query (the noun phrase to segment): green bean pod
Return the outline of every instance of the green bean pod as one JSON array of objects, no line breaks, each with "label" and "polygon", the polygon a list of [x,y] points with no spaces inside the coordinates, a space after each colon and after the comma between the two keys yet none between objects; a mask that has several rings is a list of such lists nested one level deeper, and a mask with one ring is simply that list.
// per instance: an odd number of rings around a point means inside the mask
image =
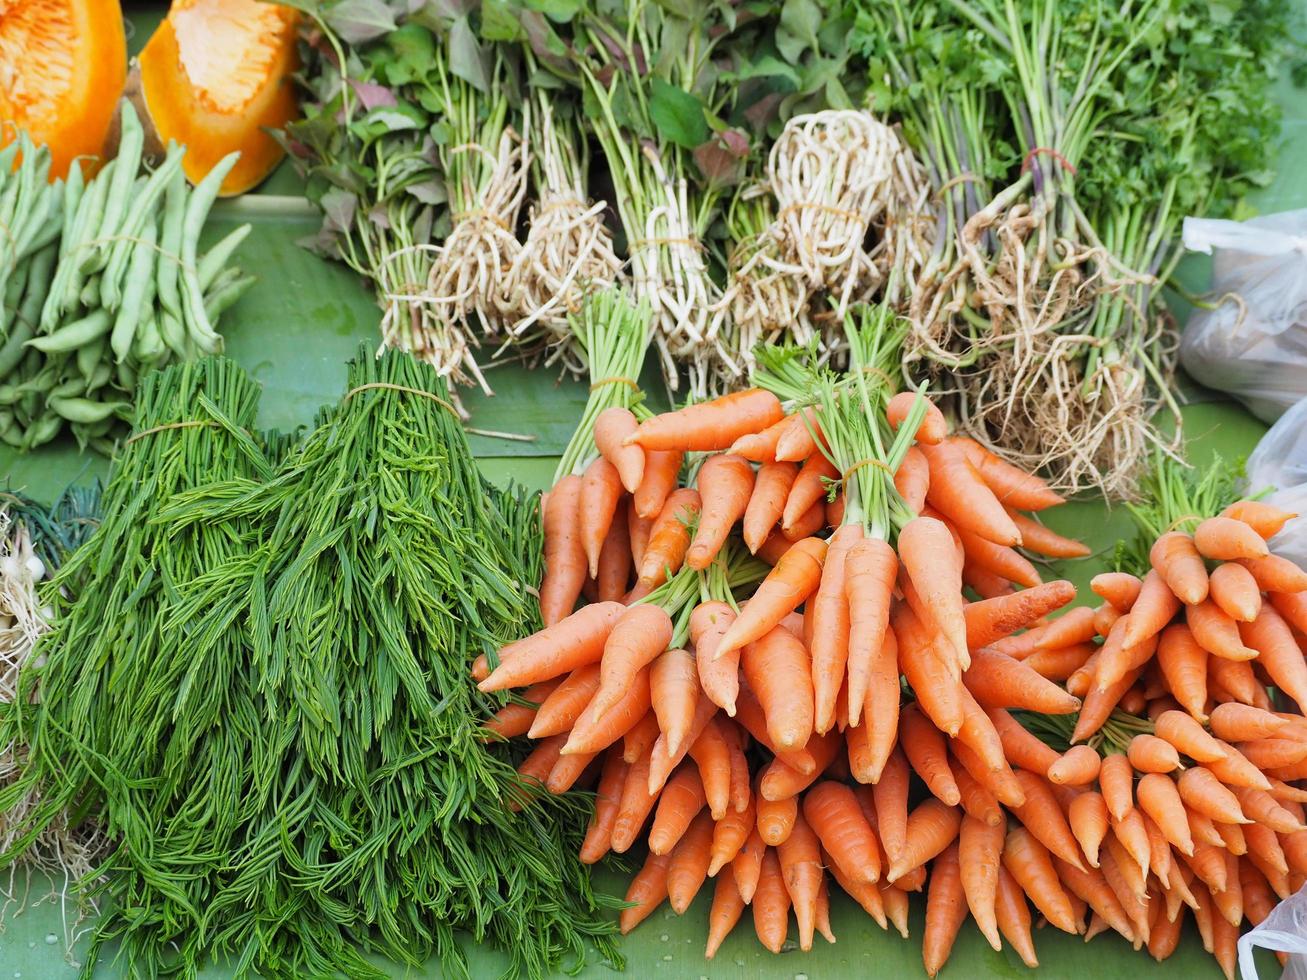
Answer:
[{"label": "green bean pod", "polygon": [[106,358],[97,364],[87,384],[87,392],[94,392],[101,388],[110,381],[113,376],[114,371],[113,367]]},{"label": "green bean pod", "polygon": [[181,246],[187,198],[187,187],[184,174],[180,172],[174,174],[166,193],[158,259],[157,292],[161,305],[180,323],[183,319],[183,309],[178,288],[181,254]]},{"label": "green bean pod", "polygon": [[81,201],[85,190],[85,180],[81,166],[70,166],[68,176],[63,185],[62,225],[58,257],[62,260],[66,256],[73,234],[74,224],[80,212]]},{"label": "green bean pod", "polygon": [[187,345],[187,335],[184,327],[178,318],[170,311],[161,306],[158,312],[160,332],[164,342],[177,358],[185,360],[190,356],[190,350]]},{"label": "green bean pod", "polygon": [[55,438],[63,427],[64,419],[56,412],[52,412],[37,419],[27,427],[23,435],[22,449],[29,450],[36,448],[49,442]]},{"label": "green bean pod", "polygon": [[78,302],[84,279],[82,264],[92,246],[108,193],[110,181],[108,172],[118,161],[111,161],[90,184],[82,200],[82,216],[76,224],[73,240],[69,243],[66,259],[62,262],[42,317],[41,328],[47,331],[54,329],[62,316]]},{"label": "green bean pod", "polygon": [[76,361],[78,372],[84,384],[89,382],[94,374],[97,366],[104,357],[108,346],[105,337],[101,337],[95,341],[78,348],[76,354]]},{"label": "green bean pod", "polygon": [[130,361],[124,361],[116,365],[114,369],[118,386],[127,391],[135,391],[138,374],[135,368]]},{"label": "green bean pod", "polygon": [[27,350],[25,343],[34,336],[36,324],[45,300],[46,292],[57,258],[57,248],[53,245],[49,245],[32,257],[27,266],[26,282],[21,303],[16,310],[4,343],[0,348],[0,378],[7,378],[19,364]]},{"label": "green bean pod", "polygon": [[[118,166],[113,175],[101,222],[93,237],[104,244],[119,233],[129,201],[129,197],[133,184],[140,169],[144,140],[144,131],[137,114],[130,101],[124,100],[120,104],[120,135],[117,154],[114,161]],[[90,268],[83,268],[88,273],[103,269],[109,258],[109,247],[98,247],[93,250]]]},{"label": "green bean pod", "polygon": [[189,319],[188,330],[193,337],[204,338],[207,343],[214,344],[218,339],[204,311],[203,291],[199,286],[197,260],[198,241],[205,221],[223,181],[237,161],[239,153],[232,153],[223,158],[194,189],[187,204],[181,243],[181,279],[183,306],[185,313],[184,320]]},{"label": "green bean pod", "polygon": [[211,323],[216,323],[221,314],[238,300],[256,281],[256,277],[238,275],[222,284],[220,288],[216,288],[205,297],[204,304],[206,314]]},{"label": "green bean pod", "polygon": [[247,223],[239,226],[225,236],[208,250],[198,263],[198,279],[201,290],[207,294],[214,281],[223,270],[237,247],[242,243],[252,229],[251,224]]},{"label": "green bean pod", "polygon": [[152,312],[141,321],[131,352],[142,365],[154,366],[162,359],[166,357],[167,348],[162,339],[156,316]]},{"label": "green bean pod", "polygon": [[116,361],[120,362],[126,358],[132,346],[132,337],[148,304],[147,293],[154,284],[153,270],[155,265],[157,230],[156,224],[152,221],[144,228],[141,241],[135,248],[128,272],[127,281],[121,295],[121,302],[112,331],[111,346]]},{"label": "green bean pod", "polygon": [[108,333],[112,325],[112,316],[107,310],[97,309],[85,317],[64,326],[52,334],[36,337],[26,342],[28,346],[47,353],[72,351]]},{"label": "green bean pod", "polygon": [[130,408],[127,402],[104,402],[86,398],[73,397],[69,398],[51,397],[49,401],[50,407],[61,417],[71,422],[94,423],[113,417],[117,412]]},{"label": "green bean pod", "polygon": [[120,302],[124,276],[128,275],[137,242],[147,225],[155,223],[157,203],[170,184],[172,172],[181,172],[184,151],[173,144],[165,161],[150,175],[133,201],[132,210],[112,247],[112,252],[101,285],[101,302],[111,309],[117,309]]}]

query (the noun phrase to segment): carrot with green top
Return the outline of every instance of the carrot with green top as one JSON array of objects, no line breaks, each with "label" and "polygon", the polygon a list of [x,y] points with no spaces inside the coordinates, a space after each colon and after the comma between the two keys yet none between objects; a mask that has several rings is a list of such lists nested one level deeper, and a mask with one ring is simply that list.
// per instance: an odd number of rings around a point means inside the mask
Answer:
[{"label": "carrot with green top", "polygon": [[815,538],[808,538],[795,543],[780,559],[723,637],[714,655],[720,658],[757,640],[777,626],[786,615],[798,608],[818,587],[827,549],[826,542]]},{"label": "carrot with green top", "polygon": [[689,525],[700,513],[701,501],[698,491],[681,487],[668,496],[663,508],[653,523],[638,571],[639,584],[655,587],[677,572],[684,561],[691,539]]},{"label": "carrot with green top", "polygon": [[646,450],[706,452],[724,450],[741,436],[762,431],[783,418],[785,414],[777,397],[769,391],[753,388],[652,417],[640,423],[636,431],[624,438],[623,445],[639,445]]},{"label": "carrot with green top", "polygon": [[[884,540],[874,537],[865,537],[849,548],[844,561],[844,597],[849,610],[849,628],[847,644],[848,710],[850,725],[859,725],[864,707],[873,695],[878,705],[885,705],[891,698],[885,682],[891,670],[894,676],[893,701],[897,704],[898,694],[897,642],[889,636],[888,627],[893,590],[898,572],[898,558],[893,548]],[[880,729],[879,738],[872,747],[873,758],[882,758],[886,749],[884,732]],[[878,687],[870,691],[874,681]]]}]

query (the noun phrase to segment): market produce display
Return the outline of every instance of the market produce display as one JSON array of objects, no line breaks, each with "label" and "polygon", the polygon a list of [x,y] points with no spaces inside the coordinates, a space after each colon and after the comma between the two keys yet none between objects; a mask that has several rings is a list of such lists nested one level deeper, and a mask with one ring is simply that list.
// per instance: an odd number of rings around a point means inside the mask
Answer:
[{"label": "market produce display", "polygon": [[464,681],[468,662],[539,622],[527,585],[538,578],[540,521],[535,499],[489,486],[477,472],[444,385],[429,368],[398,352],[377,360],[360,351],[343,398],[301,440],[254,431],[259,389],[235,363],[211,357],[150,374],[142,381],[134,430],[106,487],[100,528],[61,568],[49,592],[54,624],[3,722],[2,742],[23,736],[30,745],[27,768],[0,795],[0,813],[37,788],[42,796],[11,836],[11,858],[69,808],[97,821],[115,843],[89,883],[107,898],[87,962],[111,939],[131,972],[192,971],[211,957],[230,957],[238,974],[385,976],[364,955],[373,951],[415,967],[434,954],[450,974],[467,972],[455,929],[508,951],[513,973],[534,976],[584,958],[590,946],[613,956],[604,901],[591,894],[586,871],[566,858],[580,838],[581,809],[570,800],[535,802],[515,778],[508,748],[485,742],[478,726],[494,705]]},{"label": "market produce display", "polygon": [[[595,809],[578,856],[586,864],[646,840],[649,856],[629,887],[621,929],[632,930],[666,900],[679,915],[715,876],[706,952],[710,959],[749,907],[760,943],[779,953],[794,912],[801,950],[830,933],[828,890],[837,883],[884,929],[891,923],[906,937],[908,892],[925,890],[924,967],[934,977],[969,914],[995,951],[1006,940],[1029,966],[1038,966],[1028,901],[1052,927],[1088,938],[1109,928],[1160,960],[1175,950],[1188,909],[1225,974],[1232,978],[1237,934],[1307,879],[1303,775],[1307,672],[1304,655],[1307,572],[1269,554],[1265,542],[1295,515],[1238,495],[1232,471],[1218,466],[1199,479],[1160,455],[1135,513],[1141,536],[1119,548],[1119,569],[1093,579],[1103,603],[1048,618],[1076,598],[1070,582],[1044,582],[1022,551],[1067,558],[1089,553],[1030,516],[1062,501],[1047,485],[948,431],[944,418],[922,392],[894,392],[882,365],[898,363],[893,317],[881,308],[849,319],[850,374],[815,369],[813,349],[763,350],[759,387],[625,425],[618,439],[605,434],[616,407],[582,430],[597,452],[580,477],[565,473],[547,496],[541,630],[472,668],[480,690],[526,689],[490,726],[539,741],[518,772],[560,792],[602,758]],[[740,523],[746,548],[774,566],[758,584],[732,535]],[[1268,686],[1292,701],[1277,713]]]},{"label": "market produce display", "polygon": [[254,281],[230,263],[249,226],[241,226],[200,255],[199,237],[222,180],[237,162],[236,154],[226,157],[192,190],[181,170],[188,150],[173,143],[157,169],[141,171],[145,133],[132,107],[122,104],[118,155],[89,179],[75,166],[65,179],[52,178],[49,149],[34,145],[25,133],[0,152],[0,218],[8,232],[0,240],[0,442],[26,451],[47,443],[67,429],[83,445],[108,454],[130,417],[137,376],[154,367],[222,349],[214,324]]}]

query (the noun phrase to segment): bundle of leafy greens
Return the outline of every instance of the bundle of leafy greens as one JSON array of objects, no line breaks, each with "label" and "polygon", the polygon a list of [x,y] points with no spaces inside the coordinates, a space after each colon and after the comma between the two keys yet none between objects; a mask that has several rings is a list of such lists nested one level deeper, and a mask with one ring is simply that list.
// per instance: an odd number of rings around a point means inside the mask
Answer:
[{"label": "bundle of leafy greens", "polygon": [[917,278],[910,306],[917,357],[955,391],[958,418],[970,435],[1028,469],[1041,465],[1062,489],[1096,487],[1113,496],[1132,496],[1149,447],[1166,441],[1151,421],[1160,404],[1176,409],[1168,391],[1175,339],[1161,297],[1180,253],[1177,231],[1184,214],[1231,212],[1248,190],[1268,180],[1279,115],[1269,90],[1287,39],[1288,4],[1283,0],[1238,4],[1149,0],[1108,7],[1092,0],[1019,4],[994,0],[910,4],[897,0],[857,0],[856,41],[868,58],[875,105],[901,115],[908,138],[924,158],[940,203],[933,251]]},{"label": "bundle of leafy greens", "polygon": [[471,660],[540,625],[527,583],[538,580],[541,549],[537,498],[493,488],[479,475],[445,385],[430,367],[399,351],[375,359],[363,350],[349,368],[345,399],[322,412],[313,431],[291,447],[251,434],[258,388],[231,362],[210,360],[160,374],[145,384],[137,431],[107,489],[104,524],[57,577],[58,625],[42,648],[47,663],[23,674],[23,690],[42,685],[40,704],[19,700],[0,733],[30,738],[32,763],[16,787],[0,792],[2,808],[28,783],[47,791],[15,853],[64,806],[99,818],[116,846],[101,866],[109,907],[95,941],[121,940],[122,955],[135,973],[194,972],[207,957],[229,957],[239,975],[381,977],[369,952],[415,967],[435,955],[448,975],[467,975],[457,930],[508,952],[511,975],[539,976],[583,958],[590,943],[613,956],[603,902],[591,893],[586,870],[570,858],[578,841],[560,826],[582,827],[574,800],[532,799],[520,813],[508,806],[523,795],[510,746],[484,742],[479,725],[496,707],[466,680]]}]

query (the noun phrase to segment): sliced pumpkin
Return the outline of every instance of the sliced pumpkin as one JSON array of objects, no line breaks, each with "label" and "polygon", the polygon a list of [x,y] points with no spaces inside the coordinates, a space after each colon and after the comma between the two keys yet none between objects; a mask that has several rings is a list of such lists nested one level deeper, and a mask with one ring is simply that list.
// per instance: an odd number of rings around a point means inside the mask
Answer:
[{"label": "sliced pumpkin", "polygon": [[81,156],[93,158],[101,154],[126,77],[127,57],[123,16],[118,0],[0,0],[0,124],[0,146],[12,141],[20,128],[51,149],[51,178],[65,176],[72,159]]},{"label": "sliced pumpkin", "polygon": [[221,186],[223,196],[245,192],[263,180],[283,157],[283,150],[264,128],[281,128],[298,114],[293,72],[297,69],[296,32],[298,14],[292,9],[255,0],[177,0],[139,55],[139,91],[146,114],[163,145],[172,139],[187,146],[183,167],[191,182],[198,182],[228,153],[239,150],[242,155]]}]

